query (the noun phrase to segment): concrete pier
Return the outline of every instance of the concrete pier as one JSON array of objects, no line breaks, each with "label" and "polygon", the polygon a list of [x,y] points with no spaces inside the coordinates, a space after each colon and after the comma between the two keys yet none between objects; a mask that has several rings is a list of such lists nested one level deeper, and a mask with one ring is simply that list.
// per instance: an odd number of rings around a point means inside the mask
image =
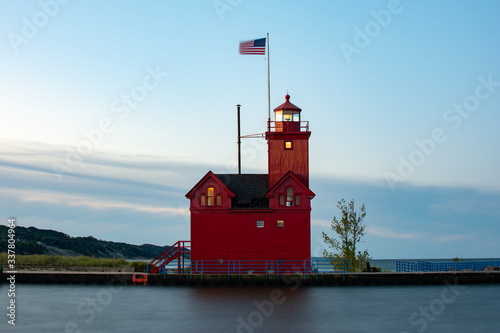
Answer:
[{"label": "concrete pier", "polygon": [[[445,283],[464,284],[500,284],[500,271],[458,272],[437,272],[397,273],[393,272],[385,273],[353,273],[339,274],[315,274],[301,275],[295,274],[271,275],[226,275],[212,275],[166,274],[149,274],[147,285],[166,286],[172,285],[189,286],[232,286],[236,287],[257,286],[360,286],[389,285],[440,285]],[[117,272],[64,272],[20,271],[15,274],[16,284],[28,283],[33,284],[74,284],[119,285],[133,285],[133,273]],[[2,276],[2,282],[6,282],[11,274],[5,272]]]}]

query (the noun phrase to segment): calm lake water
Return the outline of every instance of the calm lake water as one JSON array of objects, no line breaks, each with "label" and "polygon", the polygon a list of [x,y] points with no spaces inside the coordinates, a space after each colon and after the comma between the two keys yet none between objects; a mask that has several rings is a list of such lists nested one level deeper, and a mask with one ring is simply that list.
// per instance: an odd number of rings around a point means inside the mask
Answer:
[{"label": "calm lake water", "polygon": [[0,332],[245,332],[451,332],[500,332],[500,285],[472,285],[452,287],[446,285],[430,286],[322,287],[294,288],[295,283],[287,287],[273,288],[211,288],[136,286],[34,285],[18,284],[16,292],[17,317],[15,328],[7,324],[7,284],[0,285],[0,302],[2,310]]}]

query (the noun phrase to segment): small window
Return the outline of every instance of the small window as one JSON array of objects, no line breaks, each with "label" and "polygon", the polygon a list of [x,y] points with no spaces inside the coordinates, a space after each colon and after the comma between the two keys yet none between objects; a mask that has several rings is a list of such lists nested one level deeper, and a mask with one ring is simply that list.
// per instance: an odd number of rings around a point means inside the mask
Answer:
[{"label": "small window", "polygon": [[210,206],[214,206],[215,204],[215,189],[213,187],[209,187],[207,191],[207,205]]},{"label": "small window", "polygon": [[284,116],[285,121],[290,121],[291,119],[291,114],[287,113],[285,113]]},{"label": "small window", "polygon": [[206,202],[206,198],[205,195],[201,195],[200,198],[200,204],[201,206],[205,206]]},{"label": "small window", "polygon": [[280,228],[284,228],[284,221],[282,220],[278,220],[277,223],[277,227]]},{"label": "small window", "polygon": [[257,228],[264,228],[264,221],[262,220],[258,220],[257,223]]},{"label": "small window", "polygon": [[300,205],[300,195],[295,195],[295,205],[298,206]]},{"label": "small window", "polygon": [[221,195],[217,195],[216,198],[216,204],[217,206],[221,206],[222,201],[222,197]]},{"label": "small window", "polygon": [[292,141],[285,141],[285,149],[291,149],[293,148],[292,143]]},{"label": "small window", "polygon": [[284,196],[285,195],[280,195],[279,198],[279,203],[281,206],[285,205]]}]

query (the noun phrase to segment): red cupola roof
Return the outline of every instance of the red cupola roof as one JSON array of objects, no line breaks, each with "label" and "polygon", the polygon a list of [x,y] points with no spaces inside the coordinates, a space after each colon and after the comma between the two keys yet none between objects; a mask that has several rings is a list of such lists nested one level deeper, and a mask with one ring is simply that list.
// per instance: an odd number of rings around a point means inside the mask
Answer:
[{"label": "red cupola roof", "polygon": [[282,111],[280,110],[286,111],[290,111],[301,112],[301,109],[295,105],[290,102],[290,95],[287,94],[285,97],[286,98],[286,102],[274,109],[274,111]]}]

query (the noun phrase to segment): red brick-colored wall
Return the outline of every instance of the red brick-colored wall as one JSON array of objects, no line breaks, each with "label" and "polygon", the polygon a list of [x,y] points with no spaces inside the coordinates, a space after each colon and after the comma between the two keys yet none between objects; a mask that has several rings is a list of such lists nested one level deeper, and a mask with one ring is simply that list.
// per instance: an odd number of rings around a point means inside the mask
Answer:
[{"label": "red brick-colored wall", "polygon": [[[278,211],[273,212],[267,211],[254,211],[247,212],[208,211],[191,211],[191,260],[270,260],[310,260],[310,210]],[[257,220],[264,220],[264,228],[257,228]],[[277,228],[277,220],[284,220],[284,228]]]},{"label": "red brick-colored wall", "polygon": [[[306,186],[309,186],[309,167],[308,158],[309,154],[308,147],[309,132],[303,132],[296,134],[278,133],[272,132],[274,133],[268,133],[268,175],[269,179],[268,183],[270,188],[277,183],[288,171],[292,171]],[[285,141],[292,141],[292,149],[285,149]]]}]

